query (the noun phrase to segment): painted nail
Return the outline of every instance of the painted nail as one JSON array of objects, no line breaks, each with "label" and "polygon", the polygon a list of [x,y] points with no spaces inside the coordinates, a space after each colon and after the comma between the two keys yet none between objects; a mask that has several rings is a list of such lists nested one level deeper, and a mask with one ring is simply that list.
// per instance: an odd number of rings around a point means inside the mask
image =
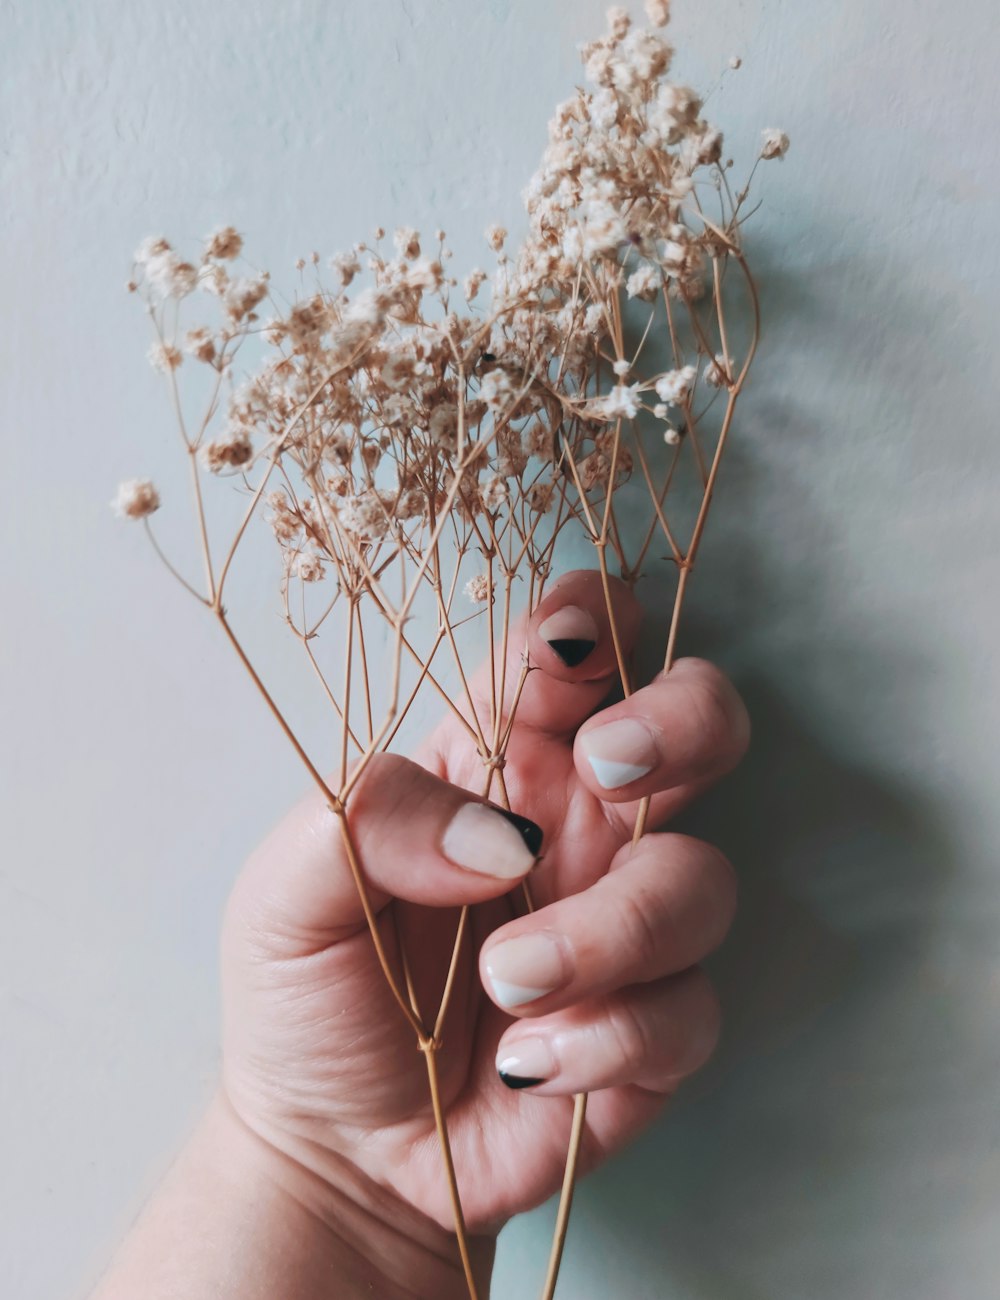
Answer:
[{"label": "painted nail", "polygon": [[500,1006],[509,1009],[537,999],[566,984],[571,974],[566,954],[554,935],[541,931],[502,942],[490,949],[485,960],[485,969],[494,998]]},{"label": "painted nail", "polygon": [[595,648],[599,635],[597,623],[589,612],[579,607],[568,605],[559,609],[540,624],[539,634],[568,667],[578,666]]},{"label": "painted nail", "polygon": [[509,1046],[501,1046],[495,1063],[501,1081],[511,1089],[529,1088],[546,1082],[556,1073],[556,1066],[548,1044],[540,1037],[530,1037],[518,1041]]},{"label": "painted nail", "polygon": [[526,818],[486,804],[470,802],[462,806],[449,822],[442,840],[442,852],[452,862],[468,870],[502,879],[514,879],[524,875],[532,868],[541,848],[543,833],[539,826]]},{"label": "painted nail", "polygon": [[651,772],[660,759],[653,737],[644,725],[635,720],[627,718],[611,722],[580,735],[581,746],[599,784],[606,789],[618,789]]}]

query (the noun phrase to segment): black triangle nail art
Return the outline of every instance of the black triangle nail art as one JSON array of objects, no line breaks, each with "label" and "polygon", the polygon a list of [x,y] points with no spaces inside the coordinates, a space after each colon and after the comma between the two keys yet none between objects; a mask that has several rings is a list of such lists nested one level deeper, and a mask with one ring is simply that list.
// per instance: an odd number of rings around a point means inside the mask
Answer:
[{"label": "black triangle nail art", "polygon": [[546,1081],[540,1078],[531,1078],[523,1077],[507,1073],[501,1070],[498,1073],[501,1080],[507,1087],[515,1090],[538,1085]]},{"label": "black triangle nail art", "polygon": [[495,809],[516,828],[529,851],[533,857],[538,857],[542,847],[543,837],[543,829],[531,820],[505,809],[497,808]]},{"label": "black triangle nail art", "polygon": [[563,638],[556,638],[547,642],[568,667],[578,666],[593,650],[596,645],[596,640]]}]

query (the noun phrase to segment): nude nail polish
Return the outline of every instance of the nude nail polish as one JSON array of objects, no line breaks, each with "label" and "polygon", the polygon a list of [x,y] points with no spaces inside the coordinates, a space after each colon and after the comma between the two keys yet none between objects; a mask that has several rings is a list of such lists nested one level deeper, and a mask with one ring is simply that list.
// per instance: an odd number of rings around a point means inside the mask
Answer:
[{"label": "nude nail polish", "polygon": [[567,983],[571,975],[569,956],[554,934],[540,931],[498,943],[487,951],[484,962],[487,979],[495,1001],[501,1006],[508,1009],[522,1005],[544,996]]},{"label": "nude nail polish", "polygon": [[548,1044],[541,1037],[530,1037],[516,1041],[508,1046],[502,1045],[497,1055],[496,1066],[500,1079],[508,1088],[517,1089],[532,1087],[547,1082],[556,1072],[556,1065]]},{"label": "nude nail polish", "polygon": [[648,774],[658,765],[659,755],[653,736],[643,724],[633,719],[625,718],[608,723],[582,734],[578,740],[598,783],[605,789],[619,789]]},{"label": "nude nail polish", "polygon": [[516,879],[531,870],[541,849],[543,833],[538,825],[526,818],[488,804],[471,802],[462,805],[446,827],[441,843],[442,853],[453,863],[468,870],[502,879]]}]

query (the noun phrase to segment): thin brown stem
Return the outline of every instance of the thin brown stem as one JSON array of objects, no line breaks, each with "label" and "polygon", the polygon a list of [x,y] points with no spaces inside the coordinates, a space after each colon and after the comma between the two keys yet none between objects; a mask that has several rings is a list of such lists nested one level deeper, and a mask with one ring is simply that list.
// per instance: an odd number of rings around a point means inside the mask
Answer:
[{"label": "thin brown stem", "polygon": [[574,1094],[574,1105],[568,1157],[565,1168],[546,1278],[542,1293],[541,1300],[551,1300],[555,1293],[569,1222],[577,1176],[578,1164],[585,1127],[587,1103],[587,1093]]},{"label": "thin brown stem", "polygon": [[453,1209],[458,1246],[469,1294],[470,1300],[478,1300],[478,1291],[469,1250],[467,1233],[442,1100],[436,1058],[437,1044],[432,1040],[422,1040],[420,1046],[425,1060],[431,1096],[431,1101]]}]

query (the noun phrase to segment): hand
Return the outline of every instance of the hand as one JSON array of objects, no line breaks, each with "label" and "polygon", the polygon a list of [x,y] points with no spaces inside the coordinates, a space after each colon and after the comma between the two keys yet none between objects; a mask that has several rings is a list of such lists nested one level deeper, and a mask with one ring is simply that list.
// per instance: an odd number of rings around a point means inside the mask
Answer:
[{"label": "hand", "polygon": [[[738,762],[749,740],[747,712],[729,680],[707,662],[685,658],[627,700],[595,713],[617,679],[616,660],[598,574],[578,571],[555,582],[526,631],[532,664],[510,739],[504,776],[518,825],[481,802],[484,765],[453,718],[432,735],[417,763],[386,754],[372,762],[349,800],[349,818],[390,960],[398,971],[397,925],[409,958],[419,1007],[432,1020],[441,995],[461,903],[474,904],[437,1061],[460,1191],[470,1232],[487,1234],[557,1190],[564,1166],[573,1092],[591,1091],[582,1166],[604,1159],[652,1121],[681,1079],[707,1060],[717,1037],[718,1009],[708,980],[696,964],[722,940],[733,915],[736,891],[732,869],[717,849],[682,834],[646,834],[633,849],[631,835],[639,799],[651,795],[648,828],[653,831]],[[447,1232],[453,1224],[421,1054],[378,966],[334,816],[317,790],[292,811],[251,858],[233,892],[224,929],[224,1090],[242,1122],[328,1187],[360,1177]],[[641,615],[633,597],[617,583],[613,599],[626,647],[634,642]],[[519,916],[520,881],[529,873],[537,912]],[[517,680],[524,630],[512,634],[508,681]],[[472,689],[485,693],[490,679],[484,669]]]}]

